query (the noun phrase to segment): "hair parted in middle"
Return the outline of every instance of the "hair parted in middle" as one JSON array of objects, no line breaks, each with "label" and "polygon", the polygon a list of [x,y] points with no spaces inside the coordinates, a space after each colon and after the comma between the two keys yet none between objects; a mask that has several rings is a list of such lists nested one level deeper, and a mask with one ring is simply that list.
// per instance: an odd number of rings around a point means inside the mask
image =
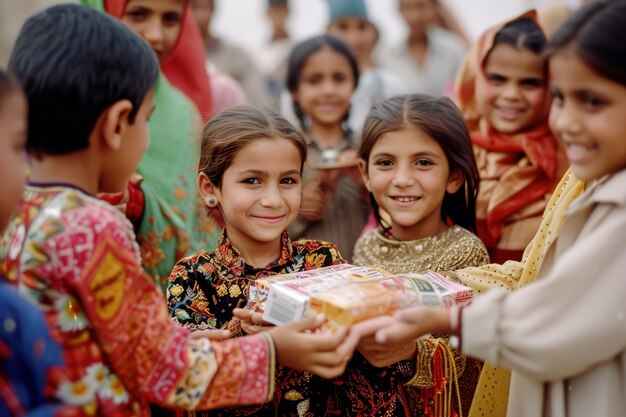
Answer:
[{"label": "hair parted in middle", "polygon": [[210,120],[204,127],[201,134],[201,151],[199,165],[199,172],[204,172],[215,187],[220,188],[224,173],[231,165],[239,152],[252,142],[261,139],[283,138],[295,145],[301,156],[301,170],[306,160],[307,154],[307,143],[304,133],[284,118],[267,108],[259,108],[249,105],[239,105],[224,110]]},{"label": "hair parted in middle", "polygon": [[[416,129],[428,135],[439,144],[447,158],[451,174],[458,171],[464,175],[464,185],[454,194],[446,193],[442,204],[441,215],[444,222],[451,222],[473,232],[476,230],[475,208],[479,182],[479,175],[474,157],[469,133],[462,115],[454,103],[446,97],[437,98],[422,94],[410,94],[385,100],[375,105],[368,115],[364,127],[358,156],[366,162],[366,170],[372,148],[383,134],[404,129]],[[386,230],[390,228],[382,223],[379,213],[379,206],[370,192],[370,199],[378,224]]]}]

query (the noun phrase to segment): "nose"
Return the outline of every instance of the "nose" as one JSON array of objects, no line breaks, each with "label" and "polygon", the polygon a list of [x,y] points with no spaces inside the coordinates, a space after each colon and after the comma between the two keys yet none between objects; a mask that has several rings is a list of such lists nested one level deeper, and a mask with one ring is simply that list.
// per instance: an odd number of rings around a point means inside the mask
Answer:
[{"label": "nose", "polygon": [[501,92],[501,97],[511,100],[515,100],[519,98],[520,96],[520,90],[519,86],[515,83],[513,82],[509,82],[504,85]]},{"label": "nose", "polygon": [[262,207],[271,208],[277,208],[281,206],[284,200],[283,199],[281,191],[278,185],[271,185],[266,187],[263,193],[263,195],[259,202]]},{"label": "nose", "polygon": [[559,104],[555,102],[552,106],[549,117],[549,124],[552,131],[559,136],[564,135],[570,135],[578,133],[581,129],[580,118],[577,114],[576,109],[571,105],[566,102]]},{"label": "nose", "polygon": [[399,164],[394,173],[393,181],[393,185],[400,188],[405,187],[411,186],[414,182],[414,178],[412,174],[411,167],[407,164]]},{"label": "nose", "polygon": [[150,19],[145,22],[143,29],[142,34],[144,38],[153,48],[158,50],[161,46],[164,38],[163,28],[161,22],[157,19]]}]

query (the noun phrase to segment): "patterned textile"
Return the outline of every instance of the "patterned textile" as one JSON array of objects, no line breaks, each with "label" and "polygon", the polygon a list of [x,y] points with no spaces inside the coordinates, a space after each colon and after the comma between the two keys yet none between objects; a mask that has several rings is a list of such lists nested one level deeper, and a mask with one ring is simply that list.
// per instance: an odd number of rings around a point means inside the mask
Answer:
[{"label": "patterned textile", "polygon": [[[402,361],[394,365],[382,368],[373,367],[358,351],[353,357],[345,374],[334,380],[334,388],[329,397],[327,415],[358,416],[413,416],[432,415],[436,410],[433,392],[441,391],[445,383],[458,384],[458,390],[452,394],[454,409],[449,410],[450,414],[444,414],[440,407],[441,415],[453,415],[459,411],[457,397],[461,399],[463,416],[468,412],[480,372],[481,362],[468,359],[456,351],[449,351],[446,336],[418,340],[416,362]],[[454,226],[435,236],[413,241],[399,241],[387,238],[378,230],[372,230],[361,237],[355,247],[354,263],[358,265],[370,265],[382,268],[392,273],[407,273],[428,270],[441,271],[469,266],[477,266],[488,262],[487,252],[481,241],[473,234],[458,226]],[[454,364],[448,364],[455,369],[458,377],[445,373],[448,380],[442,383],[442,378],[435,378],[442,358],[451,352]]]},{"label": "patterned textile", "polygon": [[[487,30],[468,54],[458,74],[455,89],[455,99],[464,116],[469,128],[481,180],[476,210],[478,234],[488,248],[493,262],[503,262],[507,260],[520,260],[523,252],[537,229],[550,194],[567,168],[567,162],[563,149],[550,131],[547,118],[532,129],[512,135],[497,132],[478,112],[476,104],[476,85],[480,82],[485,83],[484,63],[493,47],[495,35],[508,21]],[[516,18],[528,17],[535,19],[537,14],[530,12]]]},{"label": "patterned textile", "polygon": [[[172,272],[167,293],[171,316],[180,324],[192,330],[215,329],[223,328],[232,330],[237,336],[242,333],[239,321],[233,317],[232,310],[247,300],[250,284],[256,279],[273,275],[313,269],[344,263],[335,245],[323,241],[301,240],[291,242],[286,231],[282,234],[282,248],[280,258],[263,268],[255,268],[247,264],[236,249],[231,244],[224,232],[214,252],[203,252],[179,261]],[[205,416],[231,416],[244,415],[267,416],[305,416],[314,415],[310,387],[318,378],[308,374],[296,371],[279,365],[276,372],[276,394],[272,402],[263,406],[223,410],[193,414]]]},{"label": "patterned textile", "polygon": [[170,320],[162,294],[141,268],[139,250],[130,223],[111,206],[77,189],[64,185],[30,184],[26,189],[20,212],[11,222],[0,247],[3,273],[44,311],[53,336],[63,347],[66,380],[51,389],[57,397],[80,408],[77,415],[120,416],[149,416],[148,402],[184,409],[205,409],[266,401],[272,396],[274,360],[273,345],[270,338],[262,335],[216,343],[203,339],[190,340],[188,331]]},{"label": "patterned textile", "polygon": [[45,320],[38,308],[21,296],[0,276],[0,415],[9,417],[26,416],[61,416],[72,411],[71,406],[64,406],[53,396],[50,387],[54,386],[62,375],[61,369],[63,364],[60,346],[51,339]]}]

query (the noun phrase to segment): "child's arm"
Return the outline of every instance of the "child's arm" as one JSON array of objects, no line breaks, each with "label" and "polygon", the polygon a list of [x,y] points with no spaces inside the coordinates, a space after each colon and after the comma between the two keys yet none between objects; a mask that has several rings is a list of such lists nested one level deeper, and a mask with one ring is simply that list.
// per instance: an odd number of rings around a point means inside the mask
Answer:
[{"label": "child's arm", "polygon": [[141,268],[134,238],[119,215],[107,208],[88,206],[49,219],[41,228],[51,233],[43,240],[31,241],[48,261],[39,265],[25,264],[32,269],[23,272],[31,276],[41,276],[43,281],[62,282],[71,289],[88,320],[92,336],[104,355],[105,359],[124,386],[133,396],[158,405],[187,409],[207,409],[230,406],[261,403],[271,398],[273,389],[274,355],[273,342],[267,334],[218,342],[212,342],[205,338],[191,340],[188,331],[171,320],[162,294]]}]

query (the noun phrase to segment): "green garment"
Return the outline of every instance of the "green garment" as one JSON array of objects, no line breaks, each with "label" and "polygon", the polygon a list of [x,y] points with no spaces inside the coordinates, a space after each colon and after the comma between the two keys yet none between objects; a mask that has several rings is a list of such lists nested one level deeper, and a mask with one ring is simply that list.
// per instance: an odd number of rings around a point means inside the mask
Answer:
[{"label": "green garment", "polygon": [[[145,206],[142,220],[136,227],[137,240],[140,246],[143,267],[165,291],[169,275],[176,262],[183,257],[193,253],[197,253],[202,249],[209,251],[214,248],[222,230],[215,221],[207,216],[205,208],[198,196],[196,185],[197,170],[200,147],[198,137],[201,126],[201,118],[193,102],[168,82],[165,76],[161,73],[155,89],[155,108],[149,122],[150,142],[148,149],[139,164],[137,171],[144,179],[141,188],[145,197]],[[79,0],[80,3],[105,12],[103,0]]]}]

